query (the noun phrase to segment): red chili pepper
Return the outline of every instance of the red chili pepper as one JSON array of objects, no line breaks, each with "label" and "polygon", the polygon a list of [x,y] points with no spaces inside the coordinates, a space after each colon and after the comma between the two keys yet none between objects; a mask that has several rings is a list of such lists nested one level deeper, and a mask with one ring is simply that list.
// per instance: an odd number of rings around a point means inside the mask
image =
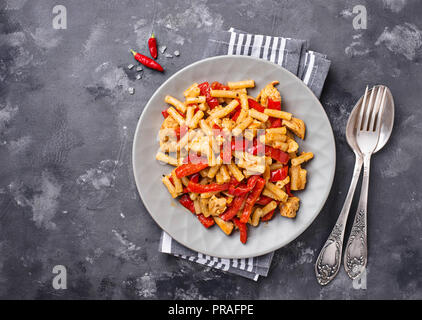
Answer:
[{"label": "red chili pepper", "polygon": [[240,240],[244,245],[247,241],[247,227],[246,223],[242,223],[241,220],[237,219],[238,218],[233,218],[233,221],[238,228],[240,232]]},{"label": "red chili pepper", "polygon": [[157,48],[157,44],[156,39],[154,35],[154,33],[152,33],[152,34],[148,41],[148,45],[151,56],[155,59],[156,59],[158,55]]},{"label": "red chili pepper", "polygon": [[185,194],[179,199],[180,204],[181,204],[189,210],[194,214],[196,214],[195,208],[194,206],[194,202],[190,199],[189,195]]},{"label": "red chili pepper", "polygon": [[214,220],[211,216],[207,217],[206,217],[202,214],[197,215],[197,216],[200,222],[207,228],[208,228],[215,224],[215,222]]},{"label": "red chili pepper", "polygon": [[291,192],[291,188],[290,181],[289,183],[285,185],[285,189],[287,194],[291,197],[295,197],[294,196]]},{"label": "red chili pepper", "polygon": [[265,221],[263,222],[267,221],[271,220],[271,219],[273,216],[276,209],[275,209],[271,211],[265,215],[261,218],[261,221]]},{"label": "red chili pepper", "polygon": [[180,178],[191,175],[200,171],[208,167],[208,164],[206,163],[186,163],[188,164],[183,164],[175,169],[175,173],[178,178]]},{"label": "red chili pepper", "polygon": [[247,193],[251,191],[255,186],[257,182],[260,177],[257,175],[255,175],[248,178],[247,184],[244,183],[238,186],[233,185],[235,184],[230,184],[230,186],[228,192],[230,194],[234,196],[239,196]]},{"label": "red chili pepper", "polygon": [[204,82],[198,85],[201,95],[205,96],[206,97],[206,101],[210,109],[212,109],[219,105],[218,100],[217,98],[213,97],[211,97],[210,92],[210,86],[208,82]]},{"label": "red chili pepper", "polygon": [[257,110],[258,111],[263,113],[265,109],[266,108],[254,100],[252,99],[248,99],[248,101],[249,107],[250,107]]},{"label": "red chili pepper", "polygon": [[264,206],[271,202],[272,200],[273,202],[273,199],[269,197],[265,196],[263,196],[261,195],[256,202],[256,204],[260,205],[264,205]]},{"label": "red chili pepper", "polygon": [[273,171],[271,171],[271,182],[275,182],[283,180],[287,177],[288,173],[288,166],[285,166],[281,168]]},{"label": "red chili pepper", "polygon": [[187,187],[190,192],[199,193],[204,193],[213,192],[224,191],[228,189],[229,187],[229,183],[220,184],[216,183],[212,183],[207,185],[204,185],[190,181]]},{"label": "red chili pepper", "polygon": [[238,212],[242,206],[247,196],[247,194],[245,194],[234,198],[233,202],[232,200],[232,205],[223,213],[220,216],[223,220],[228,221],[235,217]]},{"label": "red chili pepper", "polygon": [[289,157],[288,153],[282,151],[282,150],[274,148],[269,146],[265,146],[265,155],[274,159],[282,163],[283,164],[287,164],[288,160],[289,162]]},{"label": "red chili pepper", "polygon": [[264,188],[266,182],[264,178],[259,177],[254,188],[249,194],[246,200],[245,207],[244,207],[242,215],[240,219],[240,222],[245,223],[247,223],[252,212],[252,209],[255,203],[258,199],[261,193]]},{"label": "red chili pepper", "polygon": [[135,59],[147,67],[163,72],[164,70],[162,66],[152,59],[146,56],[131,50],[132,54],[133,54]]}]

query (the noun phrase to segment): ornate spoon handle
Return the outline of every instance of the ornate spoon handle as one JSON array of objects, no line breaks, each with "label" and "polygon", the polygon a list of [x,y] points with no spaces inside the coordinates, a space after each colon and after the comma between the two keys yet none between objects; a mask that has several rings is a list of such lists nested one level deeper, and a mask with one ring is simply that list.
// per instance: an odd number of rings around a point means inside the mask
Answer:
[{"label": "ornate spoon handle", "polygon": [[321,285],[327,285],[337,274],[340,267],[344,234],[345,228],[353,197],[362,167],[362,157],[358,154],[356,154],[355,164],[351,183],[342,209],[335,225],[330,235],[324,245],[316,261],[315,267],[315,271],[318,283]]},{"label": "ornate spoon handle", "polygon": [[367,205],[369,182],[370,160],[372,155],[364,155],[364,172],[363,177],[360,197],[358,206],[349,238],[345,249],[344,264],[345,269],[348,275],[351,279],[355,279],[359,277],[367,265]]}]

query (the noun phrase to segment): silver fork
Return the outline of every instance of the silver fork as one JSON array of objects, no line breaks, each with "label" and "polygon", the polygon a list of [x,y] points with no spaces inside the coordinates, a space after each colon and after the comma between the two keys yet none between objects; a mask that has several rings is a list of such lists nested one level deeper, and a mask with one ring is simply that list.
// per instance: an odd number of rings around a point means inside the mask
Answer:
[{"label": "silver fork", "polygon": [[348,275],[351,279],[355,279],[359,277],[366,267],[367,263],[367,205],[369,182],[369,176],[371,155],[374,153],[380,136],[381,119],[385,103],[387,88],[383,86],[377,88],[373,87],[368,103],[366,103],[368,96],[368,86],[366,89],[362,105],[359,116],[356,122],[356,141],[363,156],[364,168],[362,184],[359,202],[351,232],[345,249],[344,264],[345,269]]}]

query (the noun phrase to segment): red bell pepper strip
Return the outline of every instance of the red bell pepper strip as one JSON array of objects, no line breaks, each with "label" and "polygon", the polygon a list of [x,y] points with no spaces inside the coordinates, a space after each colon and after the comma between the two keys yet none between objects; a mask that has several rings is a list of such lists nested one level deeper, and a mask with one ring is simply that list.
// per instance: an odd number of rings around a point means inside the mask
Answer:
[{"label": "red bell pepper strip", "polygon": [[156,39],[154,35],[154,33],[152,33],[152,34],[148,41],[148,45],[151,56],[155,59],[156,59],[158,55],[157,48],[157,44]]},{"label": "red bell pepper strip", "polygon": [[215,224],[215,222],[214,220],[211,216],[207,217],[206,217],[202,214],[197,215],[197,216],[200,222],[207,228],[208,228]]},{"label": "red bell pepper strip", "polygon": [[242,206],[247,196],[247,194],[245,194],[234,198],[230,207],[223,213],[220,216],[223,220],[228,221],[235,217],[238,212]]},{"label": "red bell pepper strip", "polygon": [[[270,109],[281,110],[281,101],[274,101],[271,99],[266,100],[268,101],[267,107]],[[281,119],[270,117],[269,120],[270,124],[270,128],[282,127],[281,126],[282,124]]]},{"label": "red bell pepper strip", "polygon": [[239,230],[240,232],[240,240],[244,245],[247,241],[247,227],[246,223],[242,223],[239,219],[235,218],[233,218],[233,221]]},{"label": "red bell pepper strip", "polygon": [[175,169],[176,176],[179,178],[180,178],[191,175],[200,171],[208,167],[208,164],[206,163],[186,163],[188,164],[183,164]]},{"label": "red bell pepper strip", "polygon": [[265,215],[261,218],[261,221],[265,221],[263,222],[267,221],[271,220],[271,219],[273,216],[276,209],[275,209],[271,211]]},{"label": "red bell pepper strip", "polygon": [[264,178],[259,177],[254,188],[249,194],[246,200],[245,207],[244,207],[242,215],[240,219],[240,222],[245,223],[247,223],[252,212],[252,209],[254,205],[258,199],[261,193],[264,188],[266,182]]},{"label": "red bell pepper strip", "polygon": [[205,96],[206,97],[206,101],[211,110],[212,109],[219,105],[218,100],[217,98],[213,97],[211,97],[210,92],[210,86],[208,82],[204,82],[198,85],[201,95]]},{"label": "red bell pepper strip", "polygon": [[241,112],[241,108],[236,108],[235,111],[234,115],[231,117],[231,120],[236,121],[238,118]]},{"label": "red bell pepper strip", "polygon": [[223,142],[223,144],[221,148],[221,159],[222,159],[224,164],[229,164],[231,163],[232,153],[231,144],[229,139],[225,138]]},{"label": "red bell pepper strip", "polygon": [[281,119],[277,118],[270,117],[269,122],[270,120],[270,128],[277,128],[282,126],[282,122]]},{"label": "red bell pepper strip", "polygon": [[287,164],[288,160],[289,162],[289,157],[288,153],[284,152],[279,149],[274,148],[269,146],[265,146],[265,155],[274,159],[282,163],[283,164]]},{"label": "red bell pepper strip", "polygon": [[267,100],[268,104],[267,102],[267,107],[270,109],[281,110],[281,101],[274,101],[271,99],[269,99]]},{"label": "red bell pepper strip", "polygon": [[228,183],[220,184],[216,183],[212,183],[207,185],[203,185],[192,181],[189,181],[187,188],[190,192],[198,193],[202,193],[215,192],[224,191],[228,189],[230,184]]},{"label": "red bell pepper strip", "polygon": [[295,197],[294,196],[291,192],[291,188],[290,181],[289,183],[285,185],[285,189],[287,194],[291,197]]},{"label": "red bell pepper strip", "polygon": [[198,173],[193,174],[190,178],[190,182],[191,181],[195,183],[198,183],[199,181],[200,174]]},{"label": "red bell pepper strip", "polygon": [[271,182],[275,182],[283,180],[287,177],[288,173],[288,166],[285,166],[281,168],[270,172],[271,176],[270,178]]},{"label": "red bell pepper strip", "polygon": [[132,54],[133,54],[135,59],[139,62],[147,67],[163,72],[164,70],[162,66],[152,59],[146,56],[131,50]]},{"label": "red bell pepper strip", "polygon": [[266,205],[272,201],[273,201],[273,199],[269,197],[265,196],[263,196],[261,195],[256,202],[256,204],[265,206]]},{"label": "red bell pepper strip", "polygon": [[248,147],[249,142],[248,140],[243,138],[242,140],[238,139],[235,139],[235,137],[233,137],[231,143],[231,149],[233,152],[236,151],[245,151]]},{"label": "red bell pepper strip", "polygon": [[254,100],[249,98],[248,101],[249,107],[257,110],[258,111],[263,113],[265,109],[266,108]]},{"label": "red bell pepper strip", "polygon": [[216,81],[214,81],[211,85],[211,89],[216,90],[229,90],[229,87],[220,83]]},{"label": "red bell pepper strip", "polygon": [[231,183],[228,192],[230,194],[234,196],[239,196],[247,193],[251,191],[255,186],[257,182],[260,177],[257,175],[255,175],[248,178],[247,184],[244,184],[244,183],[237,187],[232,184]]},{"label": "red bell pepper strip", "polygon": [[189,195],[185,194],[179,199],[179,201],[180,203],[194,214],[196,214],[195,210],[194,203],[190,198]]}]

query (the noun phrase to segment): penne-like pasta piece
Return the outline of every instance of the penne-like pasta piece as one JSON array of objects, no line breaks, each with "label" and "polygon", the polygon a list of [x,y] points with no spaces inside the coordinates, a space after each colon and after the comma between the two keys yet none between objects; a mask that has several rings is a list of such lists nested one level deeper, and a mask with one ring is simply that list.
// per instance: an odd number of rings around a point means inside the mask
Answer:
[{"label": "penne-like pasta piece", "polygon": [[260,112],[255,109],[251,109],[253,108],[249,109],[249,116],[260,121],[264,122],[268,120],[269,116],[267,114],[263,113]]},{"label": "penne-like pasta piece", "polygon": [[255,87],[255,83],[254,80],[242,80],[244,81],[228,82],[227,84],[230,89],[238,89],[247,88],[251,88]]},{"label": "penne-like pasta piece", "polygon": [[200,92],[200,90],[197,83],[193,83],[190,87],[183,92],[183,95],[186,97],[195,97],[199,96]]},{"label": "penne-like pasta piece", "polygon": [[235,91],[227,90],[215,90],[211,89],[210,91],[210,95],[213,97],[220,98],[232,98],[234,99],[239,97],[239,93]]},{"label": "penne-like pasta piece", "polygon": [[162,179],[163,184],[166,186],[169,192],[173,198],[176,198],[178,195],[173,184],[171,182],[168,176],[164,176]]},{"label": "penne-like pasta piece", "polygon": [[179,111],[183,113],[187,112],[186,111],[186,105],[182,102],[175,98],[169,95],[168,94],[165,98],[165,102],[172,105],[173,106]]},{"label": "penne-like pasta piece", "polygon": [[183,126],[185,124],[185,120],[173,107],[169,107],[167,110],[167,111],[172,117],[173,118],[178,122],[180,126]]},{"label": "penne-like pasta piece", "polygon": [[175,158],[167,155],[161,152],[158,152],[156,155],[156,160],[167,163],[174,166],[178,166],[178,160]]},{"label": "penne-like pasta piece", "polygon": [[272,109],[266,108],[264,111],[265,114],[271,117],[278,118],[285,120],[291,120],[292,118],[292,114],[287,112],[274,109]]},{"label": "penne-like pasta piece", "polygon": [[299,156],[291,160],[292,167],[293,166],[297,166],[307,161],[308,161],[314,157],[312,156],[314,156],[312,152],[305,152],[307,153],[303,153]]}]

